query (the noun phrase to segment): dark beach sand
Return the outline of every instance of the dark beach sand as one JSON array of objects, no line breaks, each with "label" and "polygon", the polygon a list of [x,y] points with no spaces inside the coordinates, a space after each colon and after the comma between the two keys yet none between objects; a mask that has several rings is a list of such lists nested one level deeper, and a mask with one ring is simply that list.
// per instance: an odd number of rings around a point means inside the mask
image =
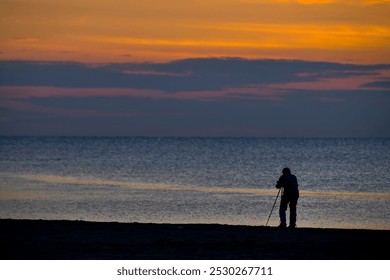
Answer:
[{"label": "dark beach sand", "polygon": [[134,259],[141,260],[188,259],[202,260],[206,259],[231,260],[245,259],[252,260],[256,259],[273,260],[291,259],[300,260],[341,260],[345,259],[354,260],[371,260],[388,259],[386,245],[390,239],[390,231],[378,230],[332,229],[298,228],[294,230],[266,227],[197,224],[150,224],[128,223],[103,223],[76,221],[13,220],[0,220],[0,253],[1,259],[15,260],[20,259],[29,260],[33,259],[50,260],[109,260]]}]

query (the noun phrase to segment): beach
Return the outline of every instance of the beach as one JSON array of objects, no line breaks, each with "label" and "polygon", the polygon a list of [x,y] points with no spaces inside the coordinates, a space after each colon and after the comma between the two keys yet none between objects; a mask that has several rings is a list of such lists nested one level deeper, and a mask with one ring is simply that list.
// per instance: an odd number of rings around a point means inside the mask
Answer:
[{"label": "beach", "polygon": [[388,259],[388,255],[383,248],[390,238],[390,231],[382,230],[339,229],[311,228],[279,229],[274,227],[254,226],[241,226],[214,224],[157,224],[105,222],[30,220],[1,219],[0,224],[1,230],[0,235],[1,259],[6,260],[176,260],[180,259],[195,260],[294,260],[383,260]]}]

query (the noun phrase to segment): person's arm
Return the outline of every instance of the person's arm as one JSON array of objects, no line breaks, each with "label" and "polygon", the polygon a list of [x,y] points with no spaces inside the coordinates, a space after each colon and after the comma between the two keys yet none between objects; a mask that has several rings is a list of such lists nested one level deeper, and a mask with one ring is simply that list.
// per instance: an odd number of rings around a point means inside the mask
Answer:
[{"label": "person's arm", "polygon": [[281,189],[283,186],[283,182],[282,184],[283,179],[282,181],[283,177],[282,175],[277,182],[276,187],[277,189]]}]

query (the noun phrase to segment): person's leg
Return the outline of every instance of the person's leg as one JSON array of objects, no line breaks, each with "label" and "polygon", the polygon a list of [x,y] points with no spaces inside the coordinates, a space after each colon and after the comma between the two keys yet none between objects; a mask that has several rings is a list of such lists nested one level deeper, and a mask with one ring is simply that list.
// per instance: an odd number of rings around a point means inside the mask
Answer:
[{"label": "person's leg", "polygon": [[290,199],[289,208],[290,206],[290,222],[289,227],[295,228],[296,226],[296,218],[297,216],[296,209],[298,198],[294,198]]},{"label": "person's leg", "polygon": [[279,211],[280,223],[280,227],[286,227],[286,213],[288,201],[283,195],[281,198],[281,201]]}]

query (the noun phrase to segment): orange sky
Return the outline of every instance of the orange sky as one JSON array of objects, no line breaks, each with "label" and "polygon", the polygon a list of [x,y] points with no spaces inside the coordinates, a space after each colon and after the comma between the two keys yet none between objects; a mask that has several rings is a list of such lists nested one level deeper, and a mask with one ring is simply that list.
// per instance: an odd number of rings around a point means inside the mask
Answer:
[{"label": "orange sky", "polygon": [[390,63],[390,0],[384,0],[252,0],[145,0],[141,1],[111,0],[0,0],[0,59],[45,60],[67,60],[86,62],[102,62],[167,61],[191,57],[213,57],[228,56],[250,58],[273,58],[296,59],[370,64],[379,63]]}]

